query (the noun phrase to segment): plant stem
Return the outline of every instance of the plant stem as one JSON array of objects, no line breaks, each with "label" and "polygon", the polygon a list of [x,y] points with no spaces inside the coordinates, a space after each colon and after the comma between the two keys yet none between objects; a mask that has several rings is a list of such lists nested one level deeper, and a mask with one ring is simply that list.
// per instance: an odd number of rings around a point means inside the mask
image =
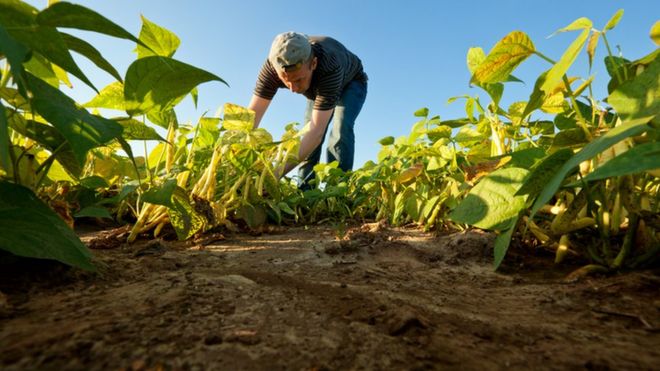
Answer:
[{"label": "plant stem", "polygon": [[553,64],[553,66],[556,62],[543,54],[542,53],[538,51],[534,51],[534,54],[538,55],[540,57],[551,64]]},{"label": "plant stem", "polygon": [[635,240],[635,238],[639,223],[639,215],[636,213],[631,213],[629,217],[629,226],[624,239],[622,247],[617,256],[613,262],[610,268],[616,269],[620,268],[631,250]]},{"label": "plant stem", "polygon": [[[611,60],[615,65],[614,72],[616,76],[617,80],[619,84],[623,83],[623,80],[619,72],[619,68],[616,68],[620,66],[618,63],[614,58],[614,56],[611,49],[608,41],[607,40],[605,33],[602,33],[602,37],[607,49],[609,57],[611,58]],[[624,68],[624,76],[627,80],[627,73]]]}]

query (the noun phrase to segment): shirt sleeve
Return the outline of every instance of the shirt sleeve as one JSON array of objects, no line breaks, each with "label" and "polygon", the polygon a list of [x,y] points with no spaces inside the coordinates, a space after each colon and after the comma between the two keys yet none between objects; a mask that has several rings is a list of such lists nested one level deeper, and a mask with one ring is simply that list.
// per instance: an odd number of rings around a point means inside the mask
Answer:
[{"label": "shirt sleeve", "polygon": [[259,73],[254,91],[255,95],[268,100],[272,100],[276,93],[277,89],[285,87],[285,86],[279,78],[275,70],[268,59],[266,59]]}]

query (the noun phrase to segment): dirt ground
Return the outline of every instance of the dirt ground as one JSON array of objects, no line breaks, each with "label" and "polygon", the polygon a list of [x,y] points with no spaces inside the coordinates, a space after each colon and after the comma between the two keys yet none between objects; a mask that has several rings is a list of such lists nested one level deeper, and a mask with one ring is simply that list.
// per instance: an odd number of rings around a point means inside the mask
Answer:
[{"label": "dirt ground", "polygon": [[501,271],[492,272],[493,235],[477,231],[440,236],[413,229],[393,229],[373,224],[353,228],[340,240],[332,227],[292,228],[256,236],[242,235],[217,235],[194,244],[155,240],[132,244],[103,244],[112,239],[99,232],[82,234],[83,241],[96,248],[93,252],[100,274],[93,274],[45,262],[3,264],[0,277],[0,370],[305,370],[538,369],[641,370],[660,369],[660,271],[654,270],[565,281],[566,274],[579,265],[556,268],[546,252],[514,246]]}]

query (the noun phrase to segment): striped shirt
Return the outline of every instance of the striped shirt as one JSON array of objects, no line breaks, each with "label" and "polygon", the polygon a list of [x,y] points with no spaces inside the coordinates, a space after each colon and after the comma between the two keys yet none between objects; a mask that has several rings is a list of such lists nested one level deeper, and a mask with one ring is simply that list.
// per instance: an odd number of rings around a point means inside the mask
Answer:
[{"label": "striped shirt", "polygon": [[[352,80],[367,81],[367,76],[364,72],[361,60],[340,43],[332,38],[323,36],[309,36],[314,55],[317,59],[317,66],[313,73],[309,89],[303,95],[314,102],[314,110],[327,110],[334,109],[340,98],[343,90]],[[254,92],[255,95],[271,101],[279,88],[287,88],[279,78],[275,69],[267,58],[259,73]]]}]

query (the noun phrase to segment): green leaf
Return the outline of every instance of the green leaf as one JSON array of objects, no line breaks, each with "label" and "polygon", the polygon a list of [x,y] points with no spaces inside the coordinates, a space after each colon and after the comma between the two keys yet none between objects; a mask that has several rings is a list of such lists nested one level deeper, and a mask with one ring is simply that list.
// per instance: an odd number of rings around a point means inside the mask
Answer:
[{"label": "green leaf", "polygon": [[139,39],[151,49],[138,45],[136,50],[139,58],[142,58],[148,56],[155,56],[172,57],[180,45],[180,40],[174,33],[150,21],[146,17],[142,16],[141,17],[143,24],[140,32]]},{"label": "green leaf", "polygon": [[380,144],[383,146],[388,146],[394,144],[394,139],[396,139],[392,136],[388,136],[383,138],[382,137],[379,141],[379,145]]},{"label": "green leaf", "polygon": [[9,126],[20,134],[37,142],[52,153],[57,150],[56,157],[57,161],[65,168],[67,172],[77,178],[82,172],[82,166],[77,159],[70,145],[62,135],[52,126],[33,121],[26,121],[21,114],[14,114],[9,117]]},{"label": "green leaf", "polygon": [[625,82],[612,92],[608,98],[608,103],[613,107],[624,123],[635,123],[640,122],[645,123],[650,121],[660,113],[660,54],[658,54],[653,62],[649,64],[645,70],[633,79]]},{"label": "green leaf", "polygon": [[612,29],[618,24],[620,20],[623,15],[624,11],[623,9],[619,9],[606,24],[603,30],[603,32],[605,32]]},{"label": "green leaf", "polygon": [[546,156],[546,151],[542,148],[533,147],[533,148],[522,149],[511,153],[505,156],[509,156],[512,158],[507,165],[512,167],[516,167],[529,169],[533,167],[535,164]]},{"label": "green leaf", "polygon": [[148,190],[142,194],[141,199],[142,201],[153,204],[162,205],[170,208],[174,207],[172,200],[173,194],[177,187],[176,179],[170,179],[166,181],[166,182],[159,186],[153,186]]},{"label": "green leaf", "polygon": [[414,112],[414,116],[417,117],[428,117],[429,111],[429,109],[425,107],[423,107]]},{"label": "green leaf", "polygon": [[41,25],[54,27],[71,28],[95,32],[119,38],[130,40],[138,43],[142,43],[137,38],[120,26],[94,11],[82,6],[65,2],[58,2],[41,11],[36,18],[36,22]]},{"label": "green leaf", "polygon": [[64,41],[69,49],[74,51],[88,59],[101,69],[107,72],[112,76],[119,81],[122,81],[122,78],[115,68],[103,57],[99,51],[90,44],[83,40],[71,35],[64,33],[60,33]]},{"label": "green leaf", "polygon": [[474,73],[471,79],[471,83],[493,83],[506,81],[514,69],[534,52],[535,48],[532,42],[525,33],[518,31],[514,31],[506,36],[495,45],[486,58],[479,66]]},{"label": "green leaf", "polygon": [[591,29],[584,29],[581,33],[566,50],[558,62],[554,64],[552,68],[547,73],[547,75],[540,89],[547,94],[550,94],[557,85],[561,82],[563,77],[573,63],[584,46],[589,35]]},{"label": "green leaf", "polygon": [[10,141],[8,129],[9,124],[8,123],[4,104],[0,103],[0,167],[8,171],[10,163],[10,157],[9,151]]},{"label": "green leaf", "polygon": [[498,106],[503,94],[504,86],[502,83],[494,83],[492,84],[488,83],[484,83],[486,84],[480,84],[480,85],[489,95],[493,101],[496,107],[497,106]]},{"label": "green leaf", "polygon": [[576,128],[563,130],[557,133],[553,139],[551,147],[554,149],[558,149],[568,147],[580,147],[589,142],[589,140],[585,132],[580,126]]},{"label": "green leaf", "polygon": [[443,138],[450,138],[452,133],[452,129],[448,126],[442,125],[429,130],[426,133],[430,141],[434,143]]},{"label": "green leaf", "polygon": [[177,187],[174,191],[171,198],[172,206],[168,207],[168,214],[170,221],[176,232],[179,240],[185,240],[191,237],[196,233],[204,228],[206,220],[203,216],[196,212],[191,203],[188,194],[183,188]]},{"label": "green leaf", "polygon": [[472,122],[468,119],[457,119],[453,120],[444,120],[440,123],[451,128],[456,128],[464,126],[469,124]]},{"label": "green leaf", "polygon": [[30,107],[28,101],[21,95],[17,89],[8,88],[0,88],[0,98],[4,99],[10,105],[19,110],[25,111],[29,111]]},{"label": "green leaf", "polygon": [[91,254],[85,246],[71,229],[45,204],[30,190],[20,185],[0,181],[0,248],[20,256],[44,259],[53,259],[69,265],[92,271],[96,270],[91,261]]},{"label": "green leaf", "polygon": [[567,26],[555,32],[555,33],[571,31],[580,30],[589,30],[592,28],[593,24],[591,20],[585,17],[582,17],[577,19]]},{"label": "green leaf", "polygon": [[616,143],[626,138],[639,135],[652,128],[641,122],[632,123],[620,125],[610,130],[605,134],[592,141],[565,163],[554,175],[546,185],[534,203],[531,212],[531,217],[553,197],[563,182],[566,176],[584,161],[588,160],[607,149]]},{"label": "green leaf", "polygon": [[554,120],[554,124],[559,130],[563,130],[575,128],[577,127],[577,120],[571,117],[569,117],[563,114],[558,114],[560,115],[556,115]]},{"label": "green leaf", "polygon": [[59,88],[60,84],[60,80],[54,71],[51,63],[43,57],[37,53],[33,53],[31,58],[28,62],[24,63],[25,69],[35,76],[43,80],[55,88]]},{"label": "green leaf", "polygon": [[660,169],[660,142],[649,142],[632,147],[627,151],[611,159],[604,164],[593,171],[583,178],[584,181],[592,181],[642,172],[647,170]]},{"label": "green leaf", "polygon": [[59,66],[69,72],[94,89],[96,89],[91,82],[80,69],[73,59],[62,37],[55,27],[46,25],[38,24],[36,20],[37,10],[27,4],[15,1],[0,2],[0,23],[4,26],[6,31],[16,40],[31,49],[39,53],[53,63]]},{"label": "green leaf", "polygon": [[81,185],[86,188],[92,189],[107,188],[109,185],[107,181],[103,178],[99,176],[93,175],[95,176],[91,176],[81,179],[80,182]]},{"label": "green leaf", "polygon": [[109,219],[113,219],[113,218],[109,211],[105,208],[98,206],[89,206],[82,209],[73,216],[77,218],[82,217],[105,218]]},{"label": "green leaf", "polygon": [[164,110],[174,101],[188,94],[195,87],[204,82],[216,80],[226,84],[220,77],[198,68],[170,58],[154,56],[139,59],[133,62],[128,69],[124,82],[124,95],[127,102],[126,110],[131,115],[147,112],[151,110]]},{"label": "green leaf", "polygon": [[[173,108],[169,108],[164,110],[152,110],[147,113],[147,119],[153,123],[165,129],[169,129],[171,125],[176,131],[179,127],[178,119],[176,113]],[[179,98],[169,105],[172,106],[176,105],[180,98]]]},{"label": "green leaf", "polygon": [[87,150],[103,145],[113,139],[120,137],[122,130],[120,125],[110,120],[92,114],[77,106],[75,102],[60,91],[50,86],[41,80],[27,73],[27,81],[33,93],[32,105],[34,110],[54,126],[64,137],[69,143],[77,159],[81,165],[85,162]]},{"label": "green leaf", "polygon": [[471,190],[467,196],[448,216],[455,222],[469,224],[484,229],[501,230],[510,229],[517,219],[519,212],[525,208],[525,201],[527,196],[521,195],[516,196],[516,193],[523,183],[523,179],[527,176],[528,170],[520,168],[504,168],[495,171],[485,177]]},{"label": "green leaf", "polygon": [[244,107],[226,102],[223,109],[224,114],[223,117],[222,126],[227,130],[233,130],[245,132],[251,131],[254,125],[255,115],[254,111],[252,111]]},{"label": "green leaf", "polygon": [[113,120],[120,124],[123,128],[123,138],[127,140],[156,140],[165,142],[166,140],[161,136],[157,133],[155,129],[147,125],[142,122],[132,118],[125,117],[123,118],[114,118]]},{"label": "green leaf", "polygon": [[267,215],[265,211],[262,207],[246,204],[239,207],[236,212],[238,217],[244,220],[250,229],[255,229],[265,224]]},{"label": "green leaf", "polygon": [[198,132],[193,145],[196,150],[207,148],[212,148],[215,144],[219,136],[220,132],[220,118],[202,117],[198,122]]},{"label": "green leaf", "polygon": [[660,20],[659,20],[655,22],[650,31],[650,37],[654,42],[656,45],[660,46]]},{"label": "green leaf", "polygon": [[124,97],[124,86],[121,82],[117,81],[111,83],[104,88],[90,101],[84,104],[83,107],[94,108],[102,108],[118,110],[125,110],[126,104]]},{"label": "green leaf", "polygon": [[561,149],[545,157],[538,165],[534,167],[525,180],[523,184],[517,192],[516,195],[522,195],[527,194],[535,197],[544,187],[561,167],[573,156],[573,150],[566,148],[565,149]]},{"label": "green leaf", "polygon": [[471,75],[473,75],[481,64],[486,60],[486,55],[483,49],[479,47],[473,47],[468,49],[467,58],[467,63],[468,69]]},{"label": "green leaf", "polygon": [[455,141],[460,144],[466,144],[475,142],[480,141],[484,139],[484,135],[477,131],[471,128],[467,127],[462,127],[458,132],[454,138]]},{"label": "green leaf", "polygon": [[508,228],[507,230],[503,231],[496,237],[494,247],[494,269],[497,270],[501,264],[503,260],[506,255],[511,239],[513,232],[515,231],[518,218],[517,218],[511,223],[512,227]]},{"label": "green leaf", "polygon": [[29,52],[28,48],[16,40],[7,32],[2,23],[0,23],[0,55],[5,55],[9,64],[13,77],[18,83],[19,88],[23,89],[23,82],[22,78],[23,72],[23,62],[28,59]]}]

